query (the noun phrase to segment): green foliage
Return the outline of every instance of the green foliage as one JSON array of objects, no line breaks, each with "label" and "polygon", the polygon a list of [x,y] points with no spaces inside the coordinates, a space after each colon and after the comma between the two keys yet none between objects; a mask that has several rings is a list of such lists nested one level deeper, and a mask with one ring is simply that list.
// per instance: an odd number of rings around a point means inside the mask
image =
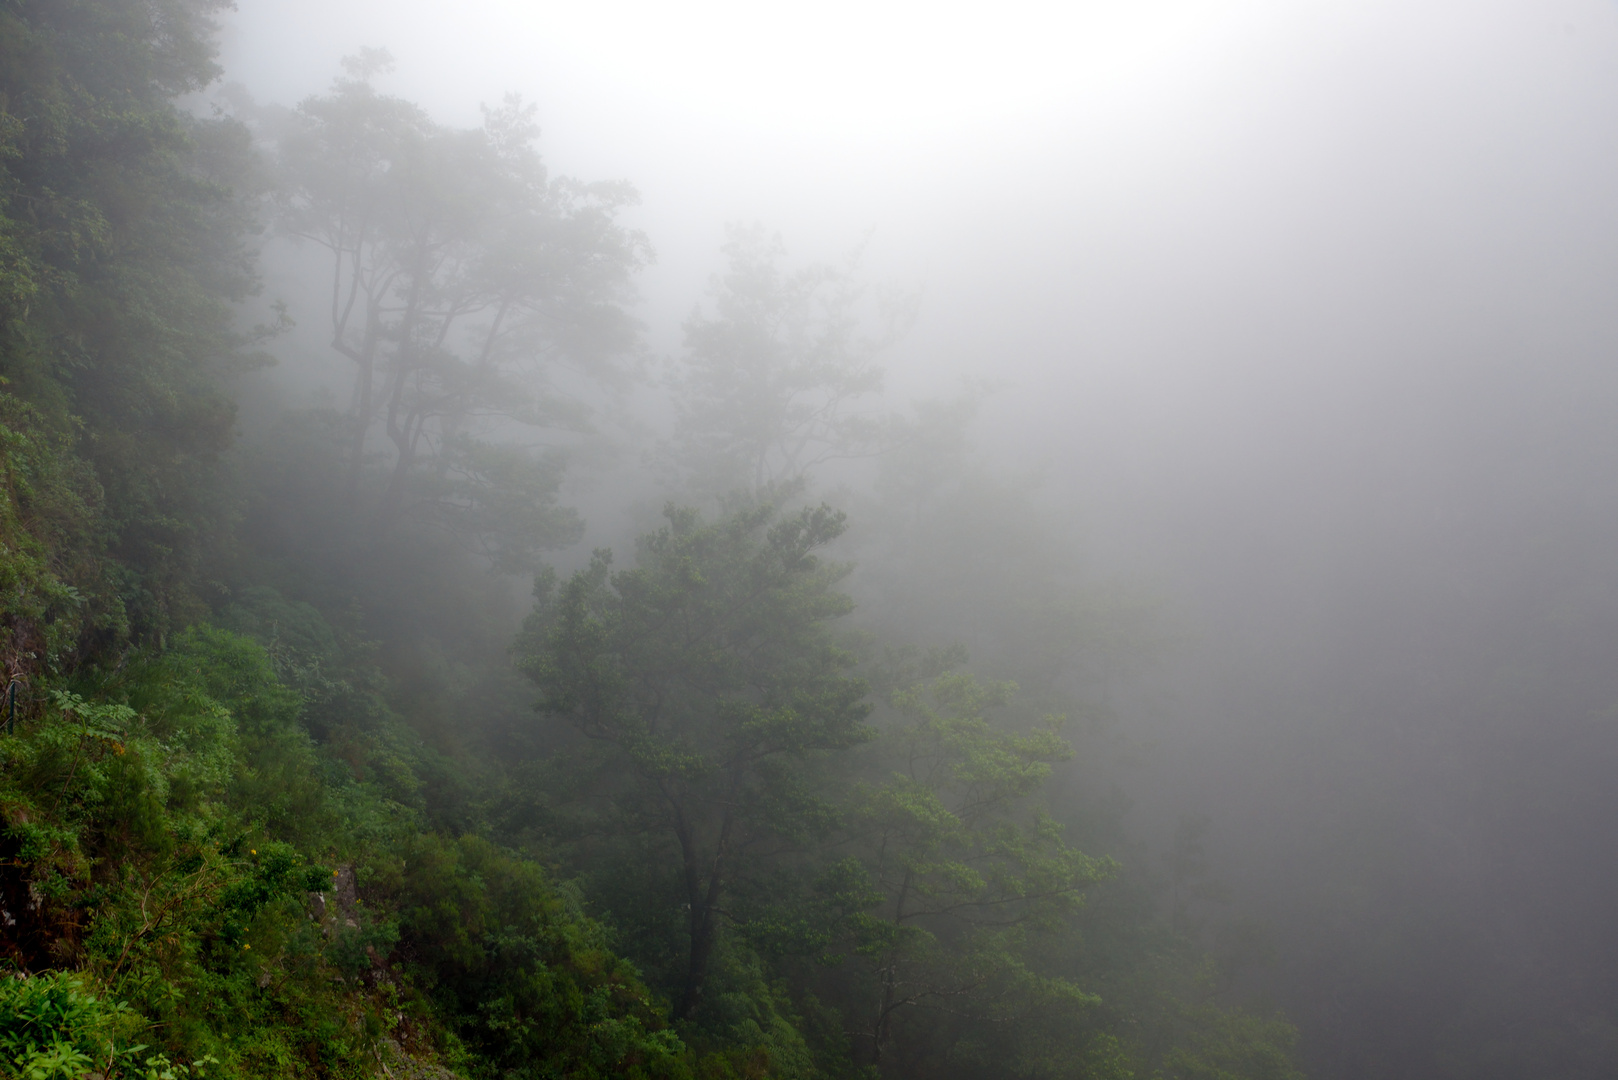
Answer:
[{"label": "green foliage", "polygon": [[[125,1038],[156,1024],[167,1059],[146,1058],[133,1075],[184,1076],[210,1054],[227,1076],[360,1073],[402,1021],[427,1048],[435,1042],[475,1075],[684,1076],[687,1054],[632,968],[611,952],[604,932],[550,884],[541,869],[471,837],[449,842],[418,832],[410,816],[349,813],[367,801],[367,792],[322,782],[322,755],[298,726],[301,697],[278,678],[272,657],[261,645],[224,631],[197,627],[161,654],[137,657],[89,698],[79,691],[55,690],[45,715],[0,746],[0,812],[4,812],[4,908],[16,913],[0,934],[0,948],[23,969],[68,962],[82,969],[80,977],[4,983],[32,989],[14,1007],[39,1012],[41,1000],[66,1018],[24,1051],[40,1070],[74,1064],[112,1026]],[[339,858],[365,857],[365,894],[348,891],[310,853],[317,844]],[[129,1004],[102,1009],[94,984]]]},{"label": "green foliage", "polygon": [[47,428],[38,412],[10,394],[0,390],[0,660],[8,683],[41,671],[60,669],[74,657],[85,631],[120,629],[123,612],[107,578],[97,513],[101,492],[90,469],[73,455],[68,437]]},{"label": "green foliage", "polygon": [[371,892],[398,912],[405,974],[451,1019],[461,1044],[478,1055],[477,1069],[490,1075],[529,1077],[572,1075],[675,1076],[684,1068],[683,1048],[627,962],[612,953],[603,928],[584,918],[576,900],[553,888],[540,868],[503,852],[487,841],[468,836],[452,841],[426,833],[410,838],[375,870]]},{"label": "green foliage", "polygon": [[991,1029],[1023,1014],[1058,1009],[1075,1014],[1098,1001],[1069,976],[1050,971],[1040,958],[1049,938],[1065,931],[1087,888],[1107,879],[1116,869],[1110,859],[1092,859],[1063,842],[1062,828],[1032,801],[1050,775],[1051,765],[1072,755],[1053,718],[1025,735],[992,724],[989,710],[1008,701],[1013,689],[953,672],[891,695],[896,718],[875,748],[893,770],[884,782],[864,786],[854,797],[848,826],[855,855],[832,867],[819,887],[828,904],[841,913],[840,945],[858,964],[841,994],[853,1002],[850,1019],[876,1062],[917,1023],[907,1013],[947,1008],[963,1045],[975,1037],[973,1022]]},{"label": "green foliage", "polygon": [[772,504],[749,507],[708,525],[692,510],[668,508],[669,525],[642,539],[636,568],[612,574],[607,551],[558,589],[542,579],[521,665],[541,689],[540,710],[613,747],[617,781],[606,790],[620,830],[662,838],[648,870],[666,869],[682,881],[689,947],[678,1015],[692,1017],[702,997],[729,890],[758,846],[802,841],[829,824],[832,810],[796,777],[805,762],[868,740],[864,683],[848,674],[854,658],[834,645],[825,623],[849,611],[849,600],[833,587],[843,571],[812,554],[843,531],[843,516],[822,505],[782,517]]},{"label": "green foliage", "polygon": [[1229,1010],[1203,1005],[1185,1009],[1188,1033],[1184,1044],[1169,1051],[1164,1060],[1164,1076],[1170,1080],[1301,1080],[1304,1074],[1295,1067],[1292,1055],[1297,1036],[1296,1029],[1282,1019],[1255,1015],[1241,1010]]},{"label": "green foliage", "polygon": [[[252,182],[245,133],[229,122],[196,120],[174,106],[173,96],[199,87],[214,77],[209,0],[48,0],[0,7],[0,375],[94,471],[97,537],[116,558],[116,590],[136,634],[162,634],[202,613],[194,588],[202,557],[229,522],[229,505],[214,484],[217,455],[227,447],[235,407],[221,390],[220,375],[256,361],[233,330],[230,303],[252,291],[255,271],[244,245]],[[118,604],[103,602],[102,630],[119,632]],[[73,458],[58,454],[59,471],[75,472]]]},{"label": "green foliage", "polygon": [[128,1031],[132,1018],[126,1006],[107,1002],[87,989],[84,977],[67,973],[55,972],[29,977],[15,976],[0,978],[0,1061],[12,1074],[30,1080],[76,1080],[96,1065],[108,1066],[129,1053],[126,1047],[121,1054],[119,1044]]}]

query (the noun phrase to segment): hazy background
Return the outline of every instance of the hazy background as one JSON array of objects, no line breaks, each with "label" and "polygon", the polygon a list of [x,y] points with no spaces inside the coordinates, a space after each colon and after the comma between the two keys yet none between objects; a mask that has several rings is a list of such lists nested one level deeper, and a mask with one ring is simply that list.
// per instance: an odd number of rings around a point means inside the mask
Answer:
[{"label": "hazy background", "polygon": [[1207,813],[1230,916],[1263,924],[1278,958],[1256,981],[1303,1027],[1305,1055],[1319,1077],[1609,1075],[1618,1070],[1618,782],[1618,340],[1618,6],[1591,2],[943,4],[553,3],[245,0],[226,23],[224,65],[260,100],[290,103],[327,86],[343,54],[382,44],[398,63],[378,84],[462,125],[512,89],[539,103],[546,158],[559,173],[634,182],[658,262],[642,279],[649,348],[668,354],[717,259],[725,221],[758,219],[779,230],[796,257],[833,258],[870,233],[866,273],[923,289],[920,323],[890,359],[898,395],[947,391],[964,374],[1005,380],[979,426],[979,445],[1010,468],[1042,471],[1049,496],[1074,510],[1094,572],[1158,592],[1179,645],[1121,698],[1126,727],[1159,749],[1129,781],[1144,832],[1160,834],[1183,812]]}]

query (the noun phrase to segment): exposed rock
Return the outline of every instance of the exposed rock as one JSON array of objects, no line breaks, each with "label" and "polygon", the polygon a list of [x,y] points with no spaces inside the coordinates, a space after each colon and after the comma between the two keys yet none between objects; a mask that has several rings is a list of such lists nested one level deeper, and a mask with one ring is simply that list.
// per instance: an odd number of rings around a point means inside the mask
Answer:
[{"label": "exposed rock", "polygon": [[463,1080],[459,1075],[437,1063],[412,1057],[394,1039],[385,1039],[379,1048],[379,1060],[384,1076],[390,1080]]}]

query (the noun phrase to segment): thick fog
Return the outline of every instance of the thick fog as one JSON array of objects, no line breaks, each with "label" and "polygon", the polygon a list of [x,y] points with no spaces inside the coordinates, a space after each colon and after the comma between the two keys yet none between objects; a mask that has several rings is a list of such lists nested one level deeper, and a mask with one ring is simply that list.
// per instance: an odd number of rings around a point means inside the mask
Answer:
[{"label": "thick fog", "polygon": [[[648,364],[679,353],[681,325],[719,265],[726,222],[763,222],[796,260],[837,259],[863,242],[862,277],[920,293],[916,324],[885,356],[891,401],[951,395],[966,378],[993,381],[972,439],[1004,475],[1035,476],[1093,579],[1156,601],[1156,658],[1112,686],[1132,829],[1159,850],[1182,815],[1208,815],[1210,859],[1229,896],[1207,918],[1259,930],[1273,959],[1243,978],[1300,1026],[1302,1056],[1315,1077],[1611,1075],[1618,1071],[1618,838],[1618,210],[1618,5],[1602,2],[925,4],[553,3],[244,0],[224,22],[224,74],[261,102],[291,104],[328,86],[345,54],[381,45],[397,63],[377,84],[460,126],[513,90],[537,104],[545,161],[558,174],[632,182],[642,200],[624,219],[647,234],[657,261],[638,276]],[[602,486],[652,493],[632,450],[573,489],[593,531],[567,561],[619,527]],[[265,298],[288,298],[317,345],[320,313],[300,314],[299,257],[270,248]],[[290,344],[270,377],[313,388],[323,360]],[[648,431],[663,417],[646,388],[638,393]]]}]

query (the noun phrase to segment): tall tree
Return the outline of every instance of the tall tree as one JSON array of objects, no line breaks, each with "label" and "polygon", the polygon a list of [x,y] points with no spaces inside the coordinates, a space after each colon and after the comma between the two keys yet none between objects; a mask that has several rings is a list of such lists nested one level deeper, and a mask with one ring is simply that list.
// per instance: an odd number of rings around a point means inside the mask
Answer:
[{"label": "tall tree", "polygon": [[859,854],[831,876],[840,895],[870,905],[848,919],[850,948],[865,966],[869,997],[855,1022],[876,1062],[882,1061],[905,1011],[934,1010],[961,1021],[1005,1022],[1051,1001],[1072,1009],[1095,1000],[1070,979],[1041,972],[1036,956],[1042,934],[1062,930],[1063,920],[1082,904],[1085,889],[1113,874],[1112,860],[1090,858],[1063,841],[1062,827],[1032,802],[1056,764],[1073,753],[1057,731],[1057,717],[1024,735],[992,724],[988,713],[1010,699],[1010,684],[986,684],[957,671],[892,695],[899,721],[885,731],[879,748],[894,770],[884,782],[868,787],[855,801],[850,819]]},{"label": "tall tree", "polygon": [[721,934],[729,888],[748,865],[793,844],[831,818],[830,808],[800,781],[802,767],[814,756],[847,749],[869,738],[865,683],[849,674],[854,658],[834,644],[827,624],[850,610],[850,600],[834,587],[845,568],[823,562],[814,553],[844,531],[844,516],[822,505],[782,517],[772,505],[759,505],[706,524],[692,509],[668,509],[668,525],[641,540],[636,568],[612,573],[610,552],[598,551],[590,566],[561,585],[540,588],[522,665],[541,690],[538,709],[611,746],[616,779],[606,792],[619,827],[660,837],[683,885],[688,949],[677,1014],[690,1018],[701,1004],[709,966]]},{"label": "tall tree", "polygon": [[840,267],[816,263],[789,271],[781,266],[786,252],[780,238],[757,227],[732,227],[723,251],[729,267],[712,282],[712,311],[697,310],[685,324],[685,361],[675,385],[678,420],[674,457],[700,488],[721,492],[792,481],[823,462],[877,452],[892,442],[891,421],[863,403],[882,389],[883,371],[876,357],[904,331],[914,311],[914,298],[890,293],[878,299],[874,332],[863,312],[866,289],[857,278],[854,260]]},{"label": "tall tree", "polygon": [[616,214],[636,198],[627,184],[587,184],[550,176],[535,149],[534,109],[513,97],[486,112],[483,127],[466,131],[438,125],[415,105],[375,91],[371,79],[391,64],[385,53],[371,50],[351,59],[329,94],[302,102],[280,140],[280,222],[287,234],[318,245],[330,254],[329,313],[332,347],[353,364],[346,470],[351,502],[359,502],[363,462],[380,441],[387,473],[371,513],[374,527],[385,535],[407,511],[433,517],[472,539],[503,569],[531,569],[533,553],[577,536],[577,518],[553,504],[561,473],[554,457],[520,448],[517,431],[582,429],[587,410],[557,386],[557,370],[568,366],[598,380],[621,381],[638,329],[623,306],[632,294],[630,276],[650,255],[644,237],[617,224]]},{"label": "tall tree", "polygon": [[116,589],[97,589],[88,596],[104,616],[90,622],[155,638],[203,610],[194,592],[203,553],[226,533],[233,507],[214,481],[218,456],[230,443],[235,410],[221,379],[257,359],[233,326],[232,304],[256,288],[256,269],[245,241],[251,230],[255,180],[245,130],[230,120],[200,120],[175,106],[175,97],[206,85],[215,78],[211,14],[226,5],[218,0],[22,0],[0,6],[0,373],[7,391],[35,406],[34,419],[71,440],[74,452],[92,465],[101,510],[97,542],[121,563]]}]

